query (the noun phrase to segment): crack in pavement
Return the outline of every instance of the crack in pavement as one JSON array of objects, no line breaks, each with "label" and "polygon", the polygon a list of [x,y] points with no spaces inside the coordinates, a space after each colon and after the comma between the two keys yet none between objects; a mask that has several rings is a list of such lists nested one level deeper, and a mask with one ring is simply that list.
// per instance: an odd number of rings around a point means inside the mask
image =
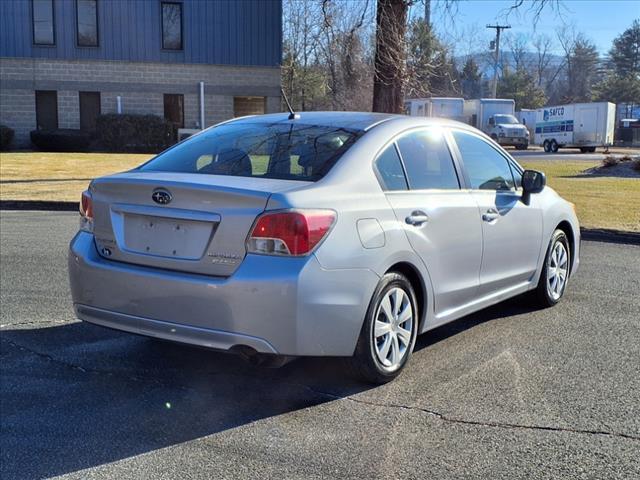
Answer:
[{"label": "crack in pavement", "polygon": [[374,402],[353,397],[342,397],[338,395],[327,392],[320,391],[305,385],[299,384],[317,393],[328,396],[337,400],[341,399],[371,406],[386,408],[394,408],[421,412],[437,418],[445,422],[466,425],[510,429],[518,429],[569,433],[593,435],[611,436],[633,440],[640,441],[640,436],[618,432],[613,432],[601,430],[592,430],[562,427],[531,425],[502,422],[493,422],[469,420],[451,417],[433,410],[423,407],[402,404]]},{"label": "crack in pavement", "polygon": [[[321,390],[306,384],[297,382],[284,381],[280,384],[304,389],[318,395],[335,400],[344,400],[364,405],[382,408],[392,408],[423,413],[447,423],[493,428],[525,430],[616,437],[640,442],[640,436],[619,432],[538,425],[517,424],[517,423],[468,420],[452,417],[424,407],[394,403],[384,403],[361,399],[353,396],[344,396]],[[148,376],[142,377],[118,373],[100,369],[82,367],[73,363],[58,359],[48,354],[36,351],[10,340],[0,338],[0,341],[5,342],[14,347],[68,368],[85,373],[91,373],[123,378],[138,382],[152,383],[158,386],[188,391],[193,389],[184,385],[172,384]],[[209,375],[216,376],[226,376],[251,379],[255,381],[264,382],[264,378],[252,375],[229,372],[210,372]]]},{"label": "crack in pavement", "polygon": [[75,371],[79,371],[84,373],[88,373],[104,375],[112,377],[118,377],[127,379],[138,382],[143,382],[155,384],[159,386],[170,388],[176,388],[184,390],[188,390],[188,388],[180,385],[172,385],[157,379],[149,377],[141,377],[133,375],[128,375],[117,372],[113,372],[106,370],[82,367],[82,366],[56,358],[49,354],[37,351],[8,339],[0,338],[0,342],[4,342],[17,349],[31,353],[33,355]]}]

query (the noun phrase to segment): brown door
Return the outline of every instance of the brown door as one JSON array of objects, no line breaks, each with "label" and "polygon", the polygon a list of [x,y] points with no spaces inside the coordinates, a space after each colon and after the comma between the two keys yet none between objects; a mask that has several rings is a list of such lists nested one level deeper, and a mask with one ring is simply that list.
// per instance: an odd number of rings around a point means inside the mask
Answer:
[{"label": "brown door", "polygon": [[178,128],[184,128],[184,96],[181,94],[164,94],[164,117],[167,121],[171,122]]},{"label": "brown door", "polygon": [[80,126],[81,130],[89,132],[94,132],[96,128],[96,122],[97,118],[100,114],[101,109],[100,106],[100,92],[79,92],[80,116]]},{"label": "brown door", "polygon": [[266,109],[266,97],[234,97],[234,115],[235,117],[251,115],[260,115],[265,113]]},{"label": "brown door", "polygon": [[57,95],[57,91],[35,91],[36,109],[36,115],[37,129],[50,130],[58,129],[58,116]]}]

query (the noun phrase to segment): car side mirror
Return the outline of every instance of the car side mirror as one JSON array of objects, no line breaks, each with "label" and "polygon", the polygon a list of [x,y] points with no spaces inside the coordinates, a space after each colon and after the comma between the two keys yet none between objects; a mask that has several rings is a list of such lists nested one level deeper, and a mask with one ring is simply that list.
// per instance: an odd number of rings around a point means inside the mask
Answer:
[{"label": "car side mirror", "polygon": [[539,171],[533,170],[525,170],[522,175],[522,179],[521,182],[524,194],[531,194],[540,193],[544,188],[546,184],[546,179],[545,174]]}]

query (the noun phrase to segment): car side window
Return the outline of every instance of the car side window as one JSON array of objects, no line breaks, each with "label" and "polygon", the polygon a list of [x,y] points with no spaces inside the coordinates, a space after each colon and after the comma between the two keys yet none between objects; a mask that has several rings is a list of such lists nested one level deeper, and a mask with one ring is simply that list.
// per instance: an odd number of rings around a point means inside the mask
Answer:
[{"label": "car side window", "polygon": [[394,144],[391,144],[379,155],[375,162],[375,165],[379,175],[378,175],[383,185],[384,190],[391,191],[408,190],[407,182],[400,159]]},{"label": "car side window", "polygon": [[397,142],[411,189],[459,189],[460,186],[451,155],[442,131],[438,129],[424,129],[414,131],[399,138]]},{"label": "car side window", "polygon": [[454,130],[452,133],[461,155],[464,166],[470,180],[472,189],[489,190],[511,190],[515,185],[513,174],[511,168],[507,159],[485,140],[480,137],[467,132]]}]

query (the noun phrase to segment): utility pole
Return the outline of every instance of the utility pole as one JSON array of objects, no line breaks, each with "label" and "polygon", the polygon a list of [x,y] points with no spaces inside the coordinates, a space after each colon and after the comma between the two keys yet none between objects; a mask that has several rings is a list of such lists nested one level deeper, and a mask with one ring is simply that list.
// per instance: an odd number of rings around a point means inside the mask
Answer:
[{"label": "utility pole", "polygon": [[486,25],[486,28],[496,29],[496,38],[494,44],[495,55],[494,56],[494,74],[492,86],[492,98],[496,98],[497,94],[498,72],[500,40],[501,31],[505,29],[509,29],[512,27],[509,25]]}]

